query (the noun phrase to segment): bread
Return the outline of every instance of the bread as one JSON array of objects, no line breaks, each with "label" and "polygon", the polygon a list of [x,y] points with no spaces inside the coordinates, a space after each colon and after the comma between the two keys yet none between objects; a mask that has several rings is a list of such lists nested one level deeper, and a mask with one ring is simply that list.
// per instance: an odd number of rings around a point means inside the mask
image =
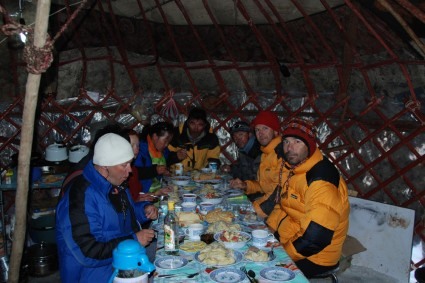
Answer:
[{"label": "bread", "polygon": [[201,250],[206,247],[206,243],[205,243],[201,241],[191,241],[187,242],[184,242],[184,244],[180,245],[180,249],[187,252],[196,252]]},{"label": "bread", "polygon": [[218,221],[214,223],[212,223],[208,226],[207,233],[211,233],[214,234],[218,232],[226,230],[229,231],[241,231],[241,226],[238,224],[234,223],[234,224],[222,221]]},{"label": "bread", "polygon": [[191,224],[196,223],[201,223],[201,219],[199,215],[197,213],[193,212],[178,212],[177,215],[178,221],[180,226],[182,227],[186,227]]},{"label": "bread", "polygon": [[268,253],[256,247],[251,246],[245,254],[244,258],[248,260],[249,260],[257,262],[264,262],[269,260]]},{"label": "bread", "polygon": [[209,223],[214,223],[219,221],[223,221],[229,223],[233,221],[234,215],[232,212],[228,211],[222,211],[222,209],[221,208],[217,208],[213,210],[208,212],[205,217],[205,220]]}]

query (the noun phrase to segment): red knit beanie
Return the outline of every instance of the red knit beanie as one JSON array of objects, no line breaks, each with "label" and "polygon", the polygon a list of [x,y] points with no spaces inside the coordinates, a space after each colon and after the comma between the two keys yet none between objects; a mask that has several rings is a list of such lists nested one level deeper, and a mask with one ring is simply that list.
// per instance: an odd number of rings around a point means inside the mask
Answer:
[{"label": "red knit beanie", "polygon": [[308,158],[315,152],[316,148],[316,137],[315,130],[313,124],[309,121],[297,118],[290,121],[284,128],[282,134],[282,139],[286,137],[294,137],[299,139],[303,141],[308,148],[309,152]]},{"label": "red knit beanie", "polygon": [[252,127],[256,127],[255,126],[260,124],[265,125],[269,127],[275,131],[279,131],[280,129],[280,123],[278,118],[277,115],[270,111],[260,111],[256,117],[254,119],[251,124]]}]

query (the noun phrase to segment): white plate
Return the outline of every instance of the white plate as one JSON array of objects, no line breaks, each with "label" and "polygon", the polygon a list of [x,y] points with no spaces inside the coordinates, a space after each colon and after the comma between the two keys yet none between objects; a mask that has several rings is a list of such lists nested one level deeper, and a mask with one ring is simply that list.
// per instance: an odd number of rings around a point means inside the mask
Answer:
[{"label": "white plate", "polygon": [[188,260],[185,258],[177,256],[166,256],[155,260],[154,265],[159,268],[166,269],[177,269],[185,266],[188,264]]},{"label": "white plate", "polygon": [[195,261],[196,261],[204,265],[209,266],[230,266],[238,263],[242,260],[243,256],[241,253],[235,250],[233,250],[235,261],[234,263],[226,265],[214,264],[216,265],[208,264],[207,264],[203,262],[199,259],[199,256],[200,252],[195,253],[194,257]]},{"label": "white plate", "polygon": [[260,271],[260,276],[264,278],[273,282],[278,282],[287,281],[291,280],[295,278],[295,273],[289,269],[281,267],[267,267],[269,268],[265,268]]},{"label": "white plate", "polygon": [[245,273],[244,273],[238,269],[232,268],[222,268],[214,270],[210,273],[210,277],[213,281],[221,283],[233,283],[242,282],[246,277]]},{"label": "white plate", "polygon": [[212,185],[214,189],[218,189],[222,183],[222,180],[218,179],[212,179],[210,180],[196,180],[195,183],[197,183],[199,185],[204,185],[208,184]]},{"label": "white plate", "polygon": [[229,198],[236,197],[240,196],[244,194],[244,192],[239,190],[233,189],[225,191],[222,192]]}]

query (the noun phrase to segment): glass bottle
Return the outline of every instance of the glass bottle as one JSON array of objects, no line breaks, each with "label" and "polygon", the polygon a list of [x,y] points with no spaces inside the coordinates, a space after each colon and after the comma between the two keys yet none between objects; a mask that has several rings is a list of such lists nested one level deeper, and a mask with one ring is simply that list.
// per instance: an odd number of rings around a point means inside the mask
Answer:
[{"label": "glass bottle", "polygon": [[179,237],[177,217],[174,210],[174,201],[168,201],[168,212],[164,220],[164,248],[165,254],[170,255],[179,255]]}]

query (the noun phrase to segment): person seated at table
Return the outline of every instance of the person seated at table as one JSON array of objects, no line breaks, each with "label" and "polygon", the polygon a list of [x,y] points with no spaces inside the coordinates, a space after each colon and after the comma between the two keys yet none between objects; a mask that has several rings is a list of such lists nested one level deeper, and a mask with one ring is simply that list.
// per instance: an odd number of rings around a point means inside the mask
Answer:
[{"label": "person seated at table", "polygon": [[206,113],[203,109],[195,107],[189,113],[187,120],[175,130],[174,138],[171,142],[169,147],[171,151],[183,150],[181,151],[187,154],[182,162],[185,170],[187,171],[195,169],[198,170],[207,167],[209,162],[217,162],[218,166],[220,166],[220,159],[219,161],[220,150],[219,141],[217,136],[211,132],[210,123],[208,122]]},{"label": "person seated at table", "polygon": [[231,188],[243,189],[251,200],[252,200],[255,211],[260,217],[267,217],[275,207],[267,205],[269,204],[268,200],[276,187],[279,183],[279,177],[278,175],[281,162],[274,149],[281,143],[281,138],[279,134],[280,126],[279,119],[276,114],[270,111],[261,111],[252,122],[251,124],[254,128],[255,134],[258,141],[261,146],[260,148],[262,152],[260,164],[257,173],[256,179],[244,181],[238,178],[231,180],[229,184]]},{"label": "person seated at table", "polygon": [[312,124],[306,120],[294,119],[286,125],[282,133],[282,143],[279,147],[278,153],[283,159],[280,174],[280,185],[275,193],[277,204],[267,220],[270,229],[275,232],[275,237],[279,239],[286,251],[307,278],[336,268],[341,257],[342,247],[347,234],[350,208],[346,183],[336,168],[320,151],[316,145],[316,137]]},{"label": "person seated at table", "polygon": [[253,132],[248,123],[242,121],[238,121],[231,127],[230,132],[233,141],[238,149],[238,157],[235,163],[231,165],[222,165],[221,170],[225,172],[229,172],[233,178],[238,178],[243,181],[248,180],[252,180],[256,179],[258,169],[261,159],[261,152],[260,145],[257,140]]},{"label": "person seated at table", "polygon": [[126,187],[122,186],[131,172],[131,164],[134,154],[130,144],[125,138],[113,133],[102,135],[95,144],[93,157],[84,168],[82,173],[71,182],[65,191],[56,208],[56,237],[58,249],[61,279],[62,283],[89,282],[107,282],[113,273],[112,262],[112,253],[119,243],[127,239],[137,240],[141,245],[146,246],[154,239],[154,231],[150,229],[141,229],[140,224],[147,220],[143,210],[135,208],[134,203]]},{"label": "person seated at table", "polygon": [[[149,195],[161,196],[166,194],[172,190],[167,187],[161,187],[161,179],[165,176],[169,176],[170,172],[167,167],[181,161],[186,157],[186,152],[181,150],[176,152],[170,152],[168,145],[173,137],[174,131],[173,125],[167,122],[159,122],[151,126],[145,126],[141,135],[141,140],[139,144],[139,151],[135,160],[134,165],[136,167],[139,180],[141,187],[141,191],[137,192],[138,196],[137,200],[139,201],[147,197],[153,198]],[[140,192],[145,193],[145,195],[140,195]]]}]

